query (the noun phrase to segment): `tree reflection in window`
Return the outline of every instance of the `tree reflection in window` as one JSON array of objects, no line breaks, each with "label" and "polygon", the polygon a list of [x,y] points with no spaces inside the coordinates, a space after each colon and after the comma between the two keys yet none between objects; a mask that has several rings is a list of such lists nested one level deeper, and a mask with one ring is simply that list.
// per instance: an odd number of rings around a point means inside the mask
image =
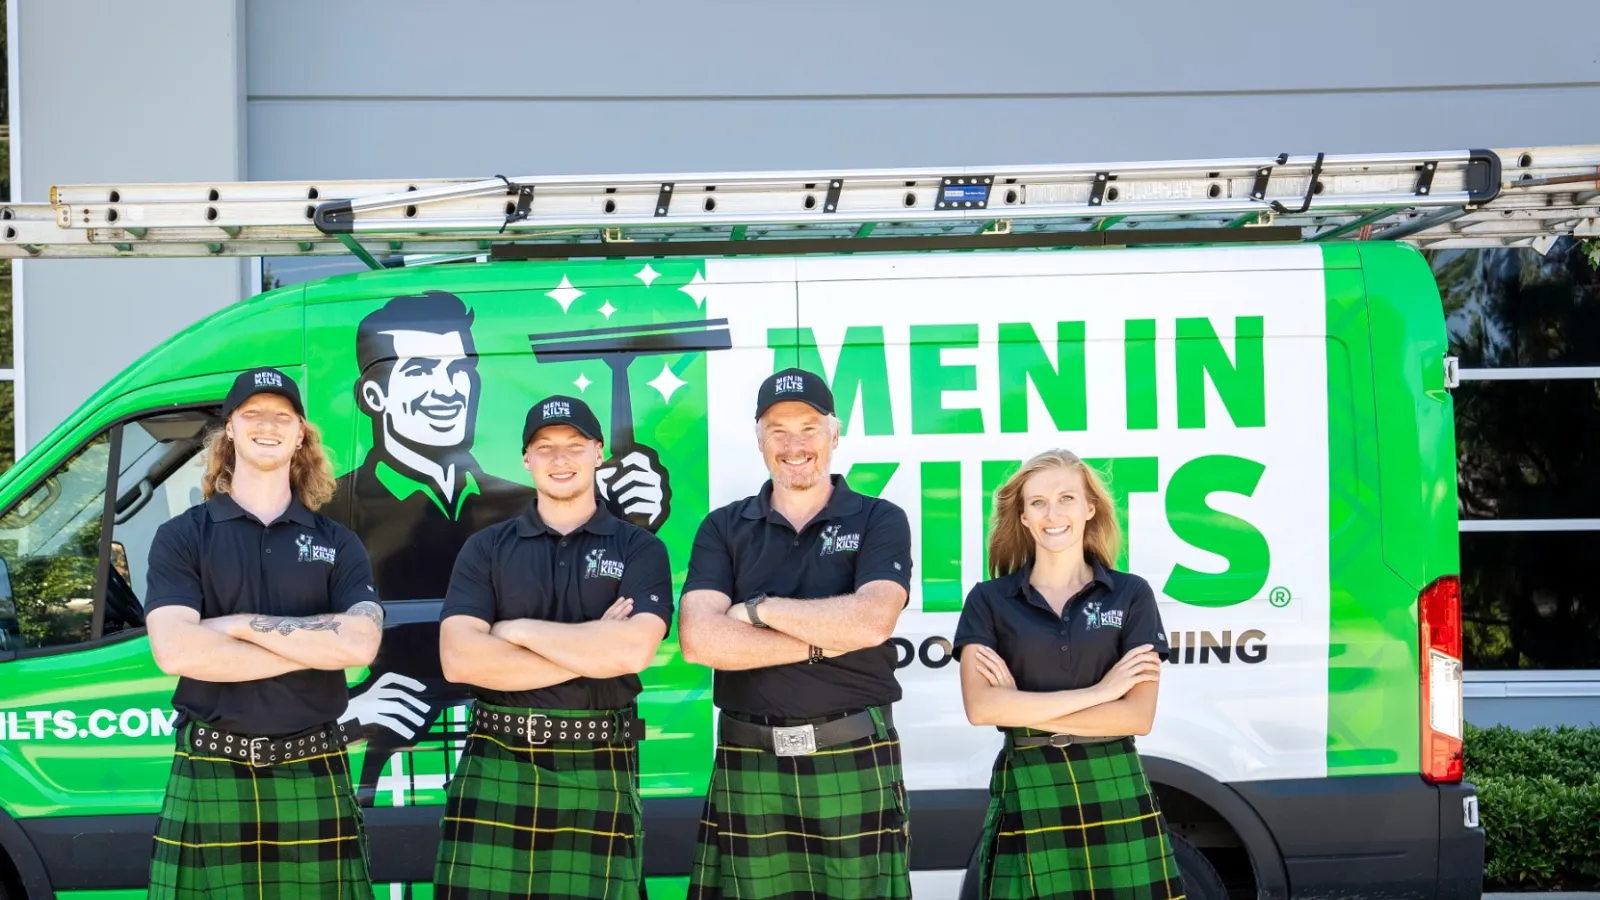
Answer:
[{"label": "tree reflection in window", "polygon": [[[1529,379],[1466,381],[1454,392],[1459,516],[1464,520],[1600,518],[1600,380],[1542,378]],[[1600,668],[1600,594],[1591,571],[1600,551],[1600,531],[1466,532],[1460,539],[1466,662],[1470,669]],[[1537,368],[1555,366],[1600,366],[1600,270],[1580,242],[1562,237],[1542,256],[1532,249],[1482,249],[1429,252],[1443,299],[1451,350],[1463,368]]]},{"label": "tree reflection in window", "polygon": [[104,433],[90,442],[0,519],[0,553],[7,565],[23,649],[56,647],[92,639],[96,577],[109,459],[109,433]]}]

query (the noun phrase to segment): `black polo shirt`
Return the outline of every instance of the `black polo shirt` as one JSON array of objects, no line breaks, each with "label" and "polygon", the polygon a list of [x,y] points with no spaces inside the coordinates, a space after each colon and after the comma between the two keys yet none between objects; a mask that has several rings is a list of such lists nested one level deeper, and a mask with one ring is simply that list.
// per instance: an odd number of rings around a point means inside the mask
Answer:
[{"label": "black polo shirt", "polygon": [[[361,600],[377,601],[368,554],[353,532],[323,515],[308,510],[295,495],[281,517],[265,525],[226,494],[218,494],[159,526],[149,554],[145,612],[168,606],[193,608],[204,620],[240,613],[296,617],[344,613]],[[247,736],[288,736],[333,722],[344,713],[349,700],[344,671],[302,670],[255,681],[220,683],[181,677],[172,702],[182,721],[193,721]]]},{"label": "black polo shirt", "polygon": [[[621,596],[633,599],[633,615],[654,614],[672,626],[672,572],[664,543],[649,531],[616,518],[602,505],[588,521],[565,536],[549,527],[540,518],[535,501],[518,517],[493,525],[468,539],[457,558],[440,618],[466,614],[490,623],[525,618],[562,623],[578,623],[596,620]],[[601,679],[582,677],[537,690],[505,692],[473,686],[474,696],[487,703],[547,710],[621,709],[630,707],[643,687],[639,676],[633,674]]]},{"label": "black polo shirt", "polygon": [[[683,590],[715,590],[740,603],[760,591],[775,597],[805,600],[849,595],[871,581],[887,580],[909,589],[912,567],[909,524],[905,512],[892,502],[852,492],[841,475],[832,475],[832,496],[821,512],[798,533],[771,504],[773,486],[770,479],[757,494],[711,512],[702,523],[696,537]],[[716,671],[713,702],[723,710],[757,717],[811,719],[893,703],[902,698],[895,672],[897,651],[889,641],[814,663],[801,662],[741,671]]]},{"label": "black polo shirt", "polygon": [[1151,586],[1141,576],[1106,568],[1094,560],[1094,578],[1065,604],[1059,618],[1041,594],[1029,584],[1032,562],[1012,574],[977,584],[967,595],[957,627],[953,651],[957,656],[968,643],[990,646],[1005,661],[1019,689],[1027,691],[1049,691],[1081,689],[1093,686],[1133,647],[1150,643],[1165,661],[1170,651]]}]

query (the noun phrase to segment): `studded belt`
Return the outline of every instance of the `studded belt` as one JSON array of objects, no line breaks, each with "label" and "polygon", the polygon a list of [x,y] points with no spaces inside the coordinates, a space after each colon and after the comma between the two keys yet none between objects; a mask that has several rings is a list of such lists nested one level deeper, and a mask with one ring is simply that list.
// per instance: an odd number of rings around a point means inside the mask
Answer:
[{"label": "studded belt", "polygon": [[262,767],[291,762],[309,757],[342,750],[349,743],[359,738],[359,729],[353,724],[348,727],[343,723],[332,723],[313,732],[287,737],[276,738],[244,736],[201,725],[194,725],[189,731],[189,744],[194,752],[217,755],[256,767]]},{"label": "studded belt", "polygon": [[537,712],[511,713],[486,709],[475,705],[471,727],[473,732],[511,740],[527,747],[560,742],[632,743],[644,738],[645,722],[630,711],[619,714],[611,711],[598,711],[588,716],[555,716]]}]

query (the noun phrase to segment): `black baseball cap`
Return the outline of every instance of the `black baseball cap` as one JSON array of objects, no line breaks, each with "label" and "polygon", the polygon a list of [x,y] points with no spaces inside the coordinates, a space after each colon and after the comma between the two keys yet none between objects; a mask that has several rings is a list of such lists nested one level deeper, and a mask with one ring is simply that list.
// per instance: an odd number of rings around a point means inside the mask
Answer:
[{"label": "black baseball cap", "polygon": [[834,411],[834,397],[821,375],[797,368],[787,368],[773,374],[763,381],[758,392],[755,418],[759,420],[770,407],[781,402],[796,401],[806,403],[824,415],[832,415]]},{"label": "black baseball cap", "polygon": [[541,428],[556,425],[569,425],[590,439],[604,442],[600,423],[592,411],[581,399],[563,395],[552,395],[534,404],[528,411],[523,432],[523,445],[524,451]]},{"label": "black baseball cap", "polygon": [[225,420],[252,396],[263,393],[275,394],[287,398],[299,416],[305,418],[305,412],[299,388],[296,382],[280,370],[270,367],[261,367],[244,372],[236,378],[224,401],[222,413]]}]

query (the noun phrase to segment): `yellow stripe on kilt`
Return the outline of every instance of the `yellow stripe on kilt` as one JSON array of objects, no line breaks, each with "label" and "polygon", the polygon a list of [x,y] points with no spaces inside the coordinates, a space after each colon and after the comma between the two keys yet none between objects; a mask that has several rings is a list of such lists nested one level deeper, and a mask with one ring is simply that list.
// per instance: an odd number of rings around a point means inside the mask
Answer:
[{"label": "yellow stripe on kilt", "polygon": [[620,832],[603,831],[570,827],[544,828],[532,826],[522,826],[473,818],[445,816],[444,821],[459,822],[543,834],[565,833],[569,832],[633,840],[634,835]]},{"label": "yellow stripe on kilt", "polygon": [[1049,826],[1031,829],[1023,829],[999,832],[1000,836],[1013,836],[1070,830],[1084,830],[1092,828],[1126,824],[1153,818],[1159,815],[1159,811],[1128,818],[1072,825]]},{"label": "yellow stripe on kilt", "polygon": [[[220,762],[251,766],[251,764],[245,761],[231,758],[193,755],[183,751],[179,751],[174,754],[194,762]],[[264,767],[269,768],[290,764],[295,764],[320,760],[337,758],[341,756],[344,751],[337,752],[280,761],[275,763],[267,762]]]},{"label": "yellow stripe on kilt", "polygon": [[[893,828],[886,828],[846,835],[831,836],[794,831],[782,830],[759,834],[749,834],[730,831],[718,828],[718,834],[731,837],[750,839],[762,839],[780,836],[796,836],[826,840],[846,840],[883,834],[899,834],[901,829]],[[717,828],[716,823],[702,819],[701,824]]]},{"label": "yellow stripe on kilt", "polygon": [[478,732],[469,732],[469,737],[491,742],[512,753],[558,753],[571,754],[594,753],[622,753],[634,751],[635,747],[631,745],[605,745],[589,748],[569,748],[541,745],[515,746],[508,745],[489,735]]},{"label": "yellow stripe on kilt", "polygon": [[162,843],[194,849],[221,847],[232,847],[266,845],[277,846],[295,846],[327,844],[356,840],[358,835],[351,835],[329,838],[288,841],[263,840],[228,842],[215,842],[193,843],[178,841],[155,835],[155,840]]}]

